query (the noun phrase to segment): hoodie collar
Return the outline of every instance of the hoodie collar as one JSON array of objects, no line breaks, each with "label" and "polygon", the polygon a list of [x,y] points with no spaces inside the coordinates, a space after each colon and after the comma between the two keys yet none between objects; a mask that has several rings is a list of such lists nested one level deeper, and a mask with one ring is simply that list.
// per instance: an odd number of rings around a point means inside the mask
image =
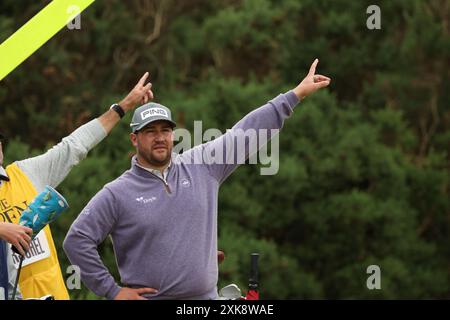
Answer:
[{"label": "hoodie collar", "polygon": [[139,173],[146,172],[150,173],[152,177],[156,176],[164,180],[164,182],[167,178],[170,169],[173,165],[174,153],[172,153],[172,156],[169,165],[164,170],[162,174],[160,170],[147,168],[138,163],[136,154],[133,156],[131,160],[131,164],[132,166],[131,170]]}]

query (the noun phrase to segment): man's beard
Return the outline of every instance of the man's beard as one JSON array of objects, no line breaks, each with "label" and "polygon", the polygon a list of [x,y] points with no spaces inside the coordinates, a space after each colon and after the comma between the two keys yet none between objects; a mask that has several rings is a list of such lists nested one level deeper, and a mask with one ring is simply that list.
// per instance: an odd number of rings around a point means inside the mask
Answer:
[{"label": "man's beard", "polygon": [[149,164],[156,167],[161,167],[166,165],[170,162],[171,158],[171,148],[167,148],[167,154],[165,158],[161,159],[159,159],[153,156],[152,153],[152,152],[147,153],[145,152],[139,152],[139,155]]}]

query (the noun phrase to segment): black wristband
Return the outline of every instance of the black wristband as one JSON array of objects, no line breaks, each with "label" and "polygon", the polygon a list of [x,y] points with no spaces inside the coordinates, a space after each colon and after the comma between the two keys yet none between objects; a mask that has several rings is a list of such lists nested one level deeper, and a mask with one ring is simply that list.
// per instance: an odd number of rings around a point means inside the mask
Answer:
[{"label": "black wristband", "polygon": [[116,103],[117,104],[113,104],[110,108],[111,109],[118,113],[118,115],[121,117],[119,118],[123,118],[125,114],[125,112],[120,105]]}]

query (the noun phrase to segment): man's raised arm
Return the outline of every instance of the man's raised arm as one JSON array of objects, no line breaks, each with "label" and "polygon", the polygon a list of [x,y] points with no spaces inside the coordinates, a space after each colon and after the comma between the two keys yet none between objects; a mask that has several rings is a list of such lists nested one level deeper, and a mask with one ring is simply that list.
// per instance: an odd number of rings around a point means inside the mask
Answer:
[{"label": "man's raised arm", "polygon": [[316,69],[318,62],[317,58],[312,64],[306,77],[293,89],[274,98],[264,105],[254,110],[248,114],[223,135],[207,143],[195,147],[182,154],[182,161],[186,161],[190,163],[201,163],[206,164],[211,175],[221,183],[241,164],[245,163],[248,158],[253,155],[267,143],[283,126],[285,120],[291,116],[296,105],[307,96],[320,89],[326,87],[330,84],[331,79],[325,76],[316,73]]},{"label": "man's raised arm", "polygon": [[125,113],[133,109],[140,103],[145,103],[153,99],[153,94],[151,90],[152,83],[145,83],[149,75],[147,71],[141,78],[136,85],[120,103],[112,109],[108,109],[105,113],[98,118],[87,123],[77,129],[55,146],[42,155],[16,162],[19,167],[29,178],[38,192],[48,185],[55,187],[63,181],[73,167],[86,157],[87,153],[101,141],[102,141],[118,122]]}]

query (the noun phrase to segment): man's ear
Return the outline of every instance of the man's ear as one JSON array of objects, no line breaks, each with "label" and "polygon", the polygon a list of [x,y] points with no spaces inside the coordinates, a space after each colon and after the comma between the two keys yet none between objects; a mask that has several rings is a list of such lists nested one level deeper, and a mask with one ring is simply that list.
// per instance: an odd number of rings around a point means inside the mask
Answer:
[{"label": "man's ear", "polygon": [[137,147],[137,134],[133,133],[130,133],[130,139],[134,147]]}]

